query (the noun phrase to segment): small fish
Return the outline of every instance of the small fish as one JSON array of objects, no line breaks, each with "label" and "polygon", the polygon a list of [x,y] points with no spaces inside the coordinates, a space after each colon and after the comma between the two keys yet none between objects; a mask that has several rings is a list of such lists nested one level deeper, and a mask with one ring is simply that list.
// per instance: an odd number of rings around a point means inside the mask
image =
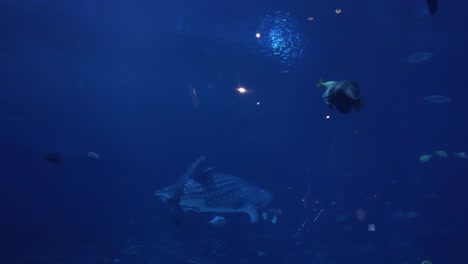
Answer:
[{"label": "small fish", "polygon": [[431,59],[434,54],[435,53],[429,52],[419,52],[415,53],[406,58],[402,58],[401,60],[406,63],[411,64],[416,64],[424,62],[430,59]]},{"label": "small fish", "polygon": [[321,78],[317,84],[317,87],[323,86],[328,89],[329,88],[336,84],[338,82],[334,81],[330,81],[324,82]]},{"label": "small fish", "polygon": [[432,95],[434,96],[429,96],[423,97],[423,100],[430,103],[449,103],[451,102],[451,98],[446,96],[440,95]]},{"label": "small fish", "polygon": [[419,213],[414,211],[408,211],[410,212],[406,212],[405,215],[406,218],[411,218],[409,219],[414,218],[415,218],[419,216]]},{"label": "small fish", "polygon": [[89,151],[91,152],[87,152],[87,156],[92,159],[99,160],[100,158],[100,157],[97,153],[93,152]]},{"label": "small fish", "polygon": [[273,209],[268,209],[266,210],[267,212],[272,214],[279,215],[283,214],[283,212],[281,208],[271,208]]},{"label": "small fish", "polygon": [[271,224],[276,224],[278,220],[277,215],[274,215],[274,216],[271,221],[273,223]]},{"label": "small fish", "polygon": [[467,153],[463,152],[457,152],[459,153],[455,153],[455,156],[459,158],[466,159],[468,159],[468,157]]},{"label": "small fish", "polygon": [[46,160],[54,164],[62,164],[63,162],[63,158],[61,154],[57,153],[49,153],[43,158]]},{"label": "small fish", "polygon": [[445,151],[441,150],[436,150],[438,151],[434,151],[434,154],[438,157],[443,158],[447,158],[448,156],[448,155]]},{"label": "small fish", "polygon": [[208,222],[210,224],[214,226],[219,227],[224,226],[227,222],[225,218],[221,216],[215,216],[213,219]]},{"label": "small fish", "polygon": [[432,157],[432,155],[421,155],[419,159],[420,163],[425,163],[429,161]]},{"label": "small fish", "polygon": [[406,211],[408,212],[402,211],[394,211],[391,213],[392,217],[397,218],[401,218],[412,219],[418,217],[420,214],[418,212],[412,211]]},{"label": "small fish", "polygon": [[271,221],[274,224],[276,224],[278,220],[278,215],[284,214],[281,208],[273,208],[271,209],[267,209],[262,212],[262,216],[263,220],[267,220],[268,218],[268,214],[270,214],[274,215]]},{"label": "small fish", "polygon": [[267,220],[268,217],[267,212],[263,211],[262,214],[262,216],[263,220]]}]

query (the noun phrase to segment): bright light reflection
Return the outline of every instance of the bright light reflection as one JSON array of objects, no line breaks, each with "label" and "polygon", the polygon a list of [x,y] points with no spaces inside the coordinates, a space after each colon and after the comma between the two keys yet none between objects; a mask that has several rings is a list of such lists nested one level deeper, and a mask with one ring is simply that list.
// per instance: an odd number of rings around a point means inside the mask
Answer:
[{"label": "bright light reflection", "polygon": [[256,33],[255,37],[256,35],[256,38],[260,38],[261,37],[260,33]]},{"label": "bright light reflection", "polygon": [[243,94],[247,92],[248,91],[244,88],[242,87],[238,87],[240,88],[237,88],[237,91],[241,94]]}]

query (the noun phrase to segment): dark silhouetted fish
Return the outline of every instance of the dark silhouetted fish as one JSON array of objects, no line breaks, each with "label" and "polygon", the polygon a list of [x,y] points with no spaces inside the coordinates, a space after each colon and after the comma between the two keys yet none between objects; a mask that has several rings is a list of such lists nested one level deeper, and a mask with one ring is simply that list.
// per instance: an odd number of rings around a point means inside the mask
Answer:
[{"label": "dark silhouetted fish", "polygon": [[430,12],[430,14],[435,15],[438,9],[438,1],[436,0],[428,0],[426,1]]},{"label": "dark silhouetted fish", "polygon": [[45,155],[44,159],[49,161],[50,162],[54,164],[62,164],[63,162],[63,156],[58,153],[50,153],[46,155]]},{"label": "dark silhouetted fish", "polygon": [[344,81],[332,81],[324,82],[323,83],[321,79],[317,86],[324,86],[326,89],[322,96],[324,101],[331,109],[335,108],[342,113],[350,113],[353,109],[358,112],[362,107],[365,101],[360,95],[360,91],[358,86],[356,82],[343,80]]},{"label": "dark silhouetted fish", "polygon": [[249,214],[251,222],[258,221],[258,209],[267,205],[272,201],[273,197],[271,193],[238,177],[214,172],[211,168],[198,175],[193,174],[201,159],[196,160],[183,176],[174,184],[155,192],[155,195],[159,197],[163,201],[169,204],[171,208],[178,207],[178,215],[183,211],[192,210],[198,212],[229,213],[227,212],[241,212]]}]

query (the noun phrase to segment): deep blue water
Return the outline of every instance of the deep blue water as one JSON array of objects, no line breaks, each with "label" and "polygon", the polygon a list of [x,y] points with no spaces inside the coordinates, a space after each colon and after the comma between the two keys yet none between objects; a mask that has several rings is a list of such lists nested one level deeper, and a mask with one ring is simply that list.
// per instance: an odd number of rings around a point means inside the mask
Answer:
[{"label": "deep blue water", "polygon": [[[137,0],[25,1],[2,0],[0,6],[0,263],[367,263],[462,263],[466,262],[468,206],[468,160],[459,153],[468,151],[468,93],[465,86],[468,81],[468,41],[466,3],[454,0],[440,1],[438,13],[429,15],[425,0],[402,1],[340,1],[336,0],[286,1],[157,1]],[[251,224],[246,214],[224,214],[229,224],[219,229],[206,224],[215,214],[186,213],[182,226],[173,226],[166,205],[154,197],[154,191],[174,182],[199,155],[205,155],[208,164],[220,171],[241,177],[272,192],[275,198],[266,209],[282,208],[277,225],[267,221]],[[366,101],[361,111],[343,114],[329,108],[322,100],[323,90],[315,85],[320,80],[353,80],[357,82]],[[427,60],[413,63],[404,60],[419,51],[431,54]],[[423,97],[441,94],[452,99],[447,103],[430,103]],[[63,158],[63,164],[53,164],[43,158],[49,153],[59,153]],[[87,158],[88,150],[100,154],[99,161]],[[429,162],[421,163],[419,157],[432,154]],[[438,157],[433,151],[445,150],[447,157]],[[244,86],[248,92],[242,95],[235,89]],[[375,224],[375,231],[368,231],[368,224]]]}]

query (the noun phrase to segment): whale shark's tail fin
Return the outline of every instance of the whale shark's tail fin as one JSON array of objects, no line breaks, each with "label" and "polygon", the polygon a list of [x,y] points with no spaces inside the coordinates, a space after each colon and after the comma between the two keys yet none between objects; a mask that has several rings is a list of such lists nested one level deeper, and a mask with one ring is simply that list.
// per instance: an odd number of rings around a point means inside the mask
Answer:
[{"label": "whale shark's tail fin", "polygon": [[431,15],[435,15],[436,11],[437,13],[438,5],[438,1],[436,0],[426,0],[429,10]]},{"label": "whale shark's tail fin", "polygon": [[182,221],[183,211],[180,205],[180,199],[183,194],[184,187],[187,181],[191,179],[195,176],[195,171],[201,162],[205,160],[205,156],[201,156],[195,161],[191,165],[186,171],[178,180],[177,182],[163,189],[155,191],[155,196],[159,197],[165,202],[169,205],[171,216],[175,225],[180,225]]}]

